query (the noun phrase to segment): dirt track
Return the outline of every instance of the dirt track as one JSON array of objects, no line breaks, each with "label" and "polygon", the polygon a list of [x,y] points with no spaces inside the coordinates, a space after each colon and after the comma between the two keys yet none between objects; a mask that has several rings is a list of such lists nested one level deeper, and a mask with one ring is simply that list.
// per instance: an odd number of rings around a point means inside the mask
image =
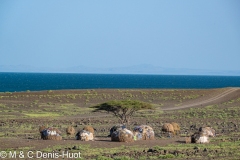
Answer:
[{"label": "dirt track", "polygon": [[238,90],[240,89],[238,88],[229,88],[229,89],[211,98],[207,99],[203,101],[194,103],[181,106],[166,108],[162,108],[163,111],[176,110],[188,108],[195,107],[211,103],[212,102],[216,101],[224,97],[233,93]]}]

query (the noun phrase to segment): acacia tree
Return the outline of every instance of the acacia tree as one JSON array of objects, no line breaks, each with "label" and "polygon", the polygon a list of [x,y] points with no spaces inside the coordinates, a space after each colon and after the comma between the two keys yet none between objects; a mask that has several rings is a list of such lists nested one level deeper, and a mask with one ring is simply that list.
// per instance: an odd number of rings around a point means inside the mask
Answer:
[{"label": "acacia tree", "polygon": [[130,119],[136,111],[146,109],[153,109],[152,105],[148,103],[139,101],[131,100],[124,100],[120,101],[115,100],[104,103],[100,104],[101,105],[94,106],[91,108],[95,108],[94,112],[99,111],[107,111],[108,113],[112,113],[113,115],[117,117],[122,124],[125,123],[129,124]]}]

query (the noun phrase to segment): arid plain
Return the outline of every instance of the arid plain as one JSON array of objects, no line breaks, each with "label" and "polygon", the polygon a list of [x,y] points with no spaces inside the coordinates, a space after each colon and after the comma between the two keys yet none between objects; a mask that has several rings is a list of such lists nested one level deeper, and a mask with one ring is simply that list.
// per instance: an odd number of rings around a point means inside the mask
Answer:
[{"label": "arid plain", "polygon": [[[26,152],[30,151],[55,152],[67,151],[72,152],[80,152],[82,159],[109,159],[107,160],[149,159],[239,159],[240,141],[240,88],[222,88],[220,89],[191,89],[185,90],[177,89],[111,89],[79,90],[53,90],[33,92],[34,91],[18,92],[8,92],[0,93],[0,151],[5,151],[8,153],[11,151],[22,151]],[[127,128],[132,130],[134,126],[145,124],[150,126],[154,129],[155,135],[155,140],[148,140],[136,141],[131,143],[117,142],[112,142],[108,136],[110,128],[119,122],[117,118],[105,112],[93,112],[92,106],[112,100],[127,100],[125,99],[145,101],[152,104],[155,108],[154,110],[140,110],[133,116]],[[210,143],[206,144],[186,144],[184,139],[198,130],[201,126],[210,126],[216,130],[216,137],[210,139]],[[67,136],[65,131],[68,126],[73,126],[77,131],[87,125],[92,125],[95,129],[95,141],[78,141],[73,137]],[[42,141],[38,130],[41,125],[58,128],[62,133],[63,140],[59,141],[43,140]],[[167,137],[161,130],[162,125],[167,122],[175,122],[179,123],[181,130],[180,134],[171,138]]]}]

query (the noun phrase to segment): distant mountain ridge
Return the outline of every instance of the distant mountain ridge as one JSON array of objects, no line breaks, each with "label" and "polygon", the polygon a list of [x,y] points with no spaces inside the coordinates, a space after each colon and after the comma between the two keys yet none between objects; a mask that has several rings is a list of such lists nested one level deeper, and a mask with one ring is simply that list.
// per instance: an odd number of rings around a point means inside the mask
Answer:
[{"label": "distant mountain ridge", "polygon": [[78,66],[63,68],[54,68],[40,67],[36,67],[28,65],[0,65],[0,72],[36,72],[55,73],[87,73],[108,74],[151,74],[172,75],[217,75],[236,76],[240,76],[240,71],[230,71],[214,70],[198,69],[176,68],[166,68],[145,64],[141,64],[143,65],[138,65],[123,67],[101,68],[88,67],[80,65]]}]

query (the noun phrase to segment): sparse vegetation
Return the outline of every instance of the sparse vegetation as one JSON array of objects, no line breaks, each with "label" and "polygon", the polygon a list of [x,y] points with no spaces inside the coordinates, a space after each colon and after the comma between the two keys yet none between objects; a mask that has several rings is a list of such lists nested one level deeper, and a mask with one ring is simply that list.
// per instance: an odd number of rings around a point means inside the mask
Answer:
[{"label": "sparse vegetation", "polygon": [[[240,148],[240,130],[238,126],[240,125],[240,96],[229,96],[223,99],[206,104],[182,110],[162,111],[163,108],[172,107],[180,107],[185,104],[194,103],[214,96],[227,89],[203,90],[155,90],[92,90],[58,91],[26,92],[6,92],[0,94],[0,130],[0,150],[4,150],[8,152],[12,150],[22,151],[35,150],[40,150],[46,152],[60,152],[65,150],[72,152],[81,152],[83,159],[145,159],[205,159],[238,159],[240,155],[238,151]],[[118,120],[102,111],[98,112],[91,112],[95,109],[89,107],[113,100],[140,101],[151,104],[156,110],[139,110],[132,117],[128,126],[131,130],[135,125],[146,124],[150,126],[154,129],[156,139],[147,143],[141,141],[130,143],[120,143],[108,142],[109,138],[105,137],[109,134],[109,128],[118,123]],[[192,135],[200,126],[212,126],[216,131],[217,137],[210,139],[210,144],[184,144],[185,136]],[[95,130],[95,136],[99,139],[94,142],[76,142],[65,133],[67,126],[73,126],[77,131],[87,125],[91,125]],[[39,140],[40,136],[38,130],[39,125],[51,126],[59,128],[65,141],[43,143]],[[179,136],[171,139],[161,132],[160,127],[167,122],[178,122],[181,128]]]}]

